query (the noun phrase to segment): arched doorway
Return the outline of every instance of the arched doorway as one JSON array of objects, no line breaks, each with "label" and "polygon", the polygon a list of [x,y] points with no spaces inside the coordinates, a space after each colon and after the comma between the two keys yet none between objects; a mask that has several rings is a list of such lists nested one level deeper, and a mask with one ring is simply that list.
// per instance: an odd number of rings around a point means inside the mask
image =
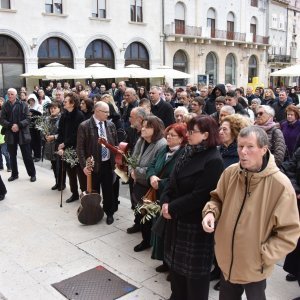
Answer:
[{"label": "arched doorway", "polygon": [[73,68],[74,64],[73,59],[73,55],[72,51],[70,47],[65,41],[60,38],[54,37],[52,37],[47,39],[43,42],[39,48],[38,53],[38,68],[44,67],[46,65],[50,63],[55,62],[60,63],[68,67],[69,67]]},{"label": "arched doorway", "polygon": [[253,81],[253,77],[257,77],[258,75],[258,65],[256,56],[252,55],[249,59],[248,70],[248,83],[252,83]]},{"label": "arched doorway", "polygon": [[[149,69],[149,55],[148,51],[144,45],[142,43],[138,42],[132,42],[126,49],[124,59],[125,57],[125,66],[129,65],[134,64],[146,69]],[[149,84],[149,79],[139,78],[132,78],[134,79],[130,79],[126,82],[128,86],[136,88],[140,86],[146,86],[148,90],[149,89],[150,83]]]},{"label": "arched doorway", "polygon": [[225,83],[229,83],[233,85],[237,84],[236,83],[236,65],[235,58],[233,54],[228,54],[226,58],[225,67]]},{"label": "arched doorway", "polygon": [[[183,50],[179,50],[174,54],[173,61],[173,69],[187,73],[188,73],[188,59],[184,51]],[[174,79],[173,81],[173,85],[174,87],[179,86],[186,86],[187,82],[187,80],[185,79]]]},{"label": "arched doorway", "polygon": [[[110,68],[115,68],[115,59],[113,51],[111,47],[106,41],[99,39],[98,39],[91,42],[86,49],[85,54],[85,66],[87,67],[92,64],[97,63],[103,64],[106,66]],[[101,84],[105,85],[107,90],[111,87],[111,83],[114,82],[114,79],[98,79],[93,81],[97,82],[96,83],[99,88]],[[88,85],[91,82],[87,81]]]},{"label": "arched doorway", "polygon": [[22,49],[20,45],[12,38],[8,36],[4,35],[0,35],[0,96],[3,96],[6,92],[8,88],[12,87],[17,89],[24,85],[24,79],[20,78],[20,74],[24,73],[24,54]]},{"label": "arched doorway", "polygon": [[217,74],[218,66],[217,58],[214,52],[209,52],[206,58],[206,72],[205,72],[209,77],[209,84],[211,84],[216,85],[218,80],[218,72]]}]

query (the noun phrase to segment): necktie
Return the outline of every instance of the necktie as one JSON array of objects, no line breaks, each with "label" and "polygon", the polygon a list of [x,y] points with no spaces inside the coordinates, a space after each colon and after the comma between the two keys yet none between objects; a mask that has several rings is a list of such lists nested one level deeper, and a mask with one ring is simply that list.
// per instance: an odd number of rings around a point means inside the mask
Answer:
[{"label": "necktie", "polygon": [[[101,152],[102,159],[106,158],[108,154],[108,149],[104,146],[102,144],[101,150],[102,148],[102,154]],[[105,137],[104,130],[102,126],[103,126],[103,122],[99,122],[100,130],[100,135],[103,137]]]}]

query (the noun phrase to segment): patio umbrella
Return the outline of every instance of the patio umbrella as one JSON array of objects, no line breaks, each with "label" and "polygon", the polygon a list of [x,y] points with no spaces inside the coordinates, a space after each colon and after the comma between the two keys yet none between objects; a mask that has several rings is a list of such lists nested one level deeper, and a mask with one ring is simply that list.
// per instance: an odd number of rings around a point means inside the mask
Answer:
[{"label": "patio umbrella", "polygon": [[38,69],[32,70],[26,73],[20,75],[21,77],[32,78],[43,79],[47,80],[72,79],[77,79],[84,78],[80,73],[79,71],[65,66],[59,63],[54,62],[49,64],[44,67]]},{"label": "patio umbrella", "polygon": [[167,78],[177,79],[186,78],[190,78],[191,76],[190,74],[176,70],[168,66],[161,66],[157,68],[150,70],[152,77]]},{"label": "patio umbrella", "polygon": [[109,78],[115,78],[116,76],[116,70],[111,68],[109,68],[104,65],[99,63],[97,63],[90,65],[82,70],[78,70],[78,72],[86,76],[83,78],[92,78],[96,79]]},{"label": "patio umbrella", "polygon": [[278,71],[273,72],[269,75],[271,76],[275,76],[290,77],[295,77],[300,76],[300,64],[296,65],[282,69]]},{"label": "patio umbrella", "polygon": [[132,65],[128,65],[121,69],[117,69],[116,72],[116,78],[149,78],[156,77],[151,75],[150,70],[143,68],[137,65],[131,64]]}]

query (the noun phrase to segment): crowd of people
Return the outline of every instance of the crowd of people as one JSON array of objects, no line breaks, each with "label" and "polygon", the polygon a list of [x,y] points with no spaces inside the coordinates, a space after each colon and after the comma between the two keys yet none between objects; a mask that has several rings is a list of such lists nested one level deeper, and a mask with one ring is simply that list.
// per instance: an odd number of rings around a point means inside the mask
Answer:
[{"label": "crowd of people", "polygon": [[[299,98],[295,88],[285,89],[255,88],[235,88],[231,85],[201,86],[189,84],[184,88],[173,89],[167,85],[151,87],[149,91],[143,85],[137,89],[126,87],[125,81],[112,84],[109,90],[103,83],[98,87],[95,81],[86,87],[78,81],[72,89],[68,83],[50,83],[45,90],[36,85],[31,94],[23,87],[19,93],[13,88],[9,89],[5,98],[0,98],[1,150],[6,162],[7,171],[11,172],[8,182],[18,179],[17,150],[19,145],[30,181],[35,182],[37,178],[34,164],[44,158],[51,161],[54,183],[51,189],[60,191],[66,188],[66,176],[68,176],[71,194],[66,203],[79,200],[80,191],[87,191],[86,177],[91,174],[93,190],[102,194],[106,223],[110,226],[114,221],[114,213],[118,210],[120,178],[115,171],[116,167],[129,175],[131,209],[135,211],[134,224],[126,230],[128,234],[142,232],[142,241],[132,249],[139,252],[152,247],[151,257],[163,262],[156,268],[156,272],[168,272],[167,280],[171,281],[172,300],[208,299],[209,281],[218,280],[214,288],[220,291],[220,299],[240,299],[244,291],[248,299],[265,299],[266,279],[270,274],[275,263],[286,256],[284,268],[287,272],[286,281],[300,281],[300,227],[299,223],[300,203],[300,115]],[[137,213],[136,206],[144,204],[143,199],[149,190],[156,190],[156,197],[161,208],[161,215],[144,220],[142,213]],[[118,147],[120,142],[128,143],[128,152],[134,161],[127,169],[123,166],[116,166],[115,152],[98,141],[100,137],[112,146]],[[75,150],[79,162],[74,164],[62,159]],[[0,176],[0,200],[4,199],[7,191]],[[35,125],[41,116],[47,131]],[[93,155],[94,167],[87,166],[86,161]],[[159,224],[162,229],[160,233],[152,229]],[[1,154],[0,169],[4,167]]]}]

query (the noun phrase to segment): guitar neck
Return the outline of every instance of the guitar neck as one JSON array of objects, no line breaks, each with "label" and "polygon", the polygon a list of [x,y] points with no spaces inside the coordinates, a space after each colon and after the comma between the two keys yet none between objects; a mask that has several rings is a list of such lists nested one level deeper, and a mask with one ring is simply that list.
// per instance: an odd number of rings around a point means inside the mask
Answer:
[{"label": "guitar neck", "polygon": [[102,144],[115,154],[123,154],[123,152],[121,151],[116,147],[108,143],[105,139],[101,138],[99,140],[99,144]]},{"label": "guitar neck", "polygon": [[87,191],[88,193],[92,193],[92,175],[90,174],[91,175],[87,175]]}]

